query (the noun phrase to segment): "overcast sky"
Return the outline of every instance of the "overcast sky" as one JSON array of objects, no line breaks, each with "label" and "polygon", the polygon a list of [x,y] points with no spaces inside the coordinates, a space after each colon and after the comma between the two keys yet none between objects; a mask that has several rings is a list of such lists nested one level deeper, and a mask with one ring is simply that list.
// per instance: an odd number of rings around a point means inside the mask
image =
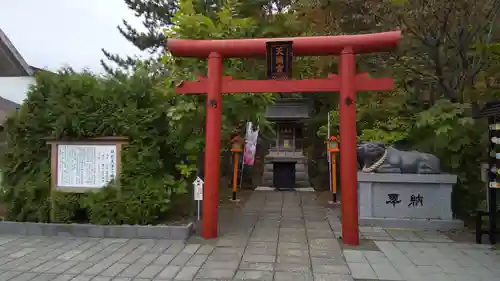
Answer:
[{"label": "overcast sky", "polygon": [[125,19],[135,27],[142,28],[141,20],[135,17],[122,0],[0,0],[0,27],[7,35],[16,48],[30,65],[51,70],[56,70],[63,66],[68,65],[78,70],[85,68],[98,72],[103,71],[100,65],[100,59],[105,58],[100,49],[103,48],[114,53],[133,55],[140,54],[139,50],[124,38],[116,28]]}]

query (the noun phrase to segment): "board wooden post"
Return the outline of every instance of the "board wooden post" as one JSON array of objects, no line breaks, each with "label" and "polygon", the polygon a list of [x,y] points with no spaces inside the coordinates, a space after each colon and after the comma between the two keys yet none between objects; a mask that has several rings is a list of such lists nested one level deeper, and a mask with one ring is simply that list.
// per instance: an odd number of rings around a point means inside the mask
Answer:
[{"label": "board wooden post", "polygon": [[[55,221],[55,198],[56,192],[78,193],[93,192],[97,192],[109,184],[110,180],[114,180],[114,187],[117,188],[117,193],[120,197],[121,190],[119,181],[122,161],[121,153],[124,145],[128,142],[126,137],[98,137],[78,140],[62,140],[46,139],[51,148],[51,160],[50,219],[51,223]],[[64,149],[64,160],[75,165],[62,172],[60,166],[63,161],[59,151]],[[60,173],[69,173],[63,181]],[[66,156],[66,150],[71,151]],[[104,148],[110,149],[107,153]],[[83,159],[79,157],[83,155]],[[74,175],[79,173],[79,176]],[[78,154],[74,151],[78,151]]]},{"label": "board wooden post", "polygon": [[120,178],[119,176],[121,171],[121,167],[122,159],[121,154],[123,147],[124,142],[117,142],[116,145],[116,160],[117,174],[115,179],[115,183],[117,190],[117,195],[119,199],[121,196],[121,191]]}]

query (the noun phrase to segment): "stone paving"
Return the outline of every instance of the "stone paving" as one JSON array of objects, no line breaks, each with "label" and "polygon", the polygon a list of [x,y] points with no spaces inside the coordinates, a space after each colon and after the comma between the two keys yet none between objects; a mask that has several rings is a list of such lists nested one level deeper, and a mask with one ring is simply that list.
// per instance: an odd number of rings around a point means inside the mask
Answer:
[{"label": "stone paving", "polygon": [[[444,234],[436,231],[420,231],[405,229],[385,229],[378,227],[360,227],[360,238],[373,241],[376,250],[343,249],[343,255],[352,273],[353,280],[388,280],[419,281],[423,280],[438,281],[500,281],[500,251],[494,251],[490,245],[484,245],[460,243],[456,243]],[[338,209],[327,209],[327,217],[338,238],[341,236],[341,226]]]},{"label": "stone paving", "polygon": [[92,280],[99,281],[112,280],[116,281],[189,280],[242,280],[287,281],[301,280],[330,281],[374,280],[445,281],[451,280],[484,281],[500,280],[500,254],[483,245],[463,244],[454,243],[442,234],[401,230],[389,230],[368,227],[360,228],[363,237],[374,240],[373,249],[367,250],[362,247],[342,249],[334,233],[340,234],[340,223],[336,211],[324,208],[315,200],[315,194],[306,192],[255,192],[240,211],[220,212],[225,217],[220,226],[221,238],[210,241],[192,239],[188,241],[159,240],[75,238],[57,237],[24,237],[0,236],[0,281],[41,281]]},{"label": "stone paving", "polygon": [[331,229],[323,209],[315,202],[315,193],[303,194],[287,192],[255,192],[247,202],[242,210],[233,214],[233,223],[221,224],[221,237],[212,243],[185,243],[181,241],[157,240],[87,239],[56,237],[0,237],[0,281],[49,280],[113,280],[118,281],[141,280],[267,280],[285,281],[304,280],[352,280],[348,267],[341,255],[341,249]]},{"label": "stone paving", "polygon": [[380,280],[403,280],[416,281],[425,280],[448,281],[500,281],[500,254],[492,251],[484,246],[480,247],[470,244],[446,243],[408,242],[374,241],[381,251],[343,250],[344,255],[352,272],[352,276],[357,279]]}]

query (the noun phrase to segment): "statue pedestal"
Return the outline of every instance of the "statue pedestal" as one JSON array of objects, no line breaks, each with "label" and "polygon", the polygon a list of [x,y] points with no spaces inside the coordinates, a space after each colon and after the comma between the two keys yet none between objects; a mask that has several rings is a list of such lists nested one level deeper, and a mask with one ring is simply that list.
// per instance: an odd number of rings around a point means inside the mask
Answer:
[{"label": "statue pedestal", "polygon": [[365,226],[376,226],[390,228],[411,228],[416,229],[439,230],[459,229],[463,227],[463,221],[453,219],[451,208],[451,194],[453,185],[457,182],[457,176],[448,174],[398,174],[368,173],[358,172],[358,186],[359,224]]}]

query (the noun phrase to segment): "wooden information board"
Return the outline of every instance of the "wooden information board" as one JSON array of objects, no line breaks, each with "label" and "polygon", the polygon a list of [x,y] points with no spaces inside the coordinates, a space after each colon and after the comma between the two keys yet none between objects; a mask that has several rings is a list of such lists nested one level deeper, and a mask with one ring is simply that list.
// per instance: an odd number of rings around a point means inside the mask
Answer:
[{"label": "wooden information board", "polygon": [[[92,139],[78,140],[48,140],[47,143],[51,145],[51,219],[53,222],[54,216],[54,191],[74,193],[95,192],[100,190],[111,183],[113,181],[118,181],[121,168],[121,153],[123,145],[127,143],[127,138],[123,137],[101,137]],[[120,185],[116,182],[117,189]]]}]

